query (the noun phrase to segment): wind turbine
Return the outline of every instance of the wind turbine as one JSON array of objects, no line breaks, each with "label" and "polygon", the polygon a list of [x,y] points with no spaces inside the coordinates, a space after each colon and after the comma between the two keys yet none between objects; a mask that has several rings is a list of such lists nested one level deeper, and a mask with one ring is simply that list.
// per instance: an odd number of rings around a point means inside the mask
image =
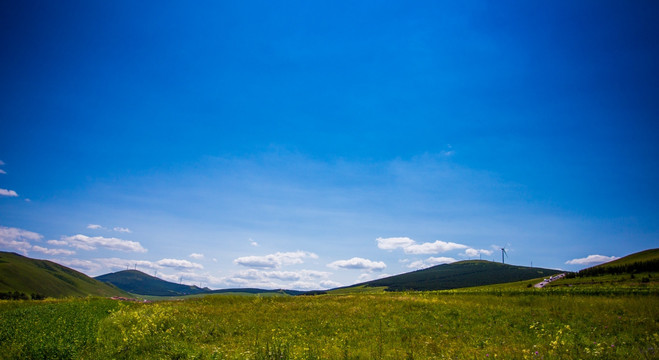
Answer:
[{"label": "wind turbine", "polygon": [[505,248],[502,247],[501,249],[502,253],[502,263],[505,264],[504,254],[507,257],[508,256],[506,250],[505,252]]}]

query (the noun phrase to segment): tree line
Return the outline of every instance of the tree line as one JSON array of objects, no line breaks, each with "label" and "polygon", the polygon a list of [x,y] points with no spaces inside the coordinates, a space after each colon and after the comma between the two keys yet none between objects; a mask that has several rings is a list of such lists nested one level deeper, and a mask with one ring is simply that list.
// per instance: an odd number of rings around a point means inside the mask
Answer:
[{"label": "tree line", "polygon": [[46,298],[45,295],[37,293],[33,293],[28,296],[28,295],[22,292],[15,291],[13,292],[0,292],[0,300],[42,300]]}]

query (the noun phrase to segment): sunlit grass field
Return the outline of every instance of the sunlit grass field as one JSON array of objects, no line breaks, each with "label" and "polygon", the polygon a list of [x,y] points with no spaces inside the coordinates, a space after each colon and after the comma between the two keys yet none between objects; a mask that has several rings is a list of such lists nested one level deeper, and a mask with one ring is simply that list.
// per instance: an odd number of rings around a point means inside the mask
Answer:
[{"label": "sunlit grass field", "polygon": [[164,301],[145,304],[116,301],[98,298],[44,301],[6,301],[0,303],[0,357],[10,359],[112,359],[443,359],[659,359],[659,298],[655,292],[642,295],[591,295],[560,291],[529,291],[525,292],[427,292],[283,297],[233,296],[222,295],[178,301]]}]

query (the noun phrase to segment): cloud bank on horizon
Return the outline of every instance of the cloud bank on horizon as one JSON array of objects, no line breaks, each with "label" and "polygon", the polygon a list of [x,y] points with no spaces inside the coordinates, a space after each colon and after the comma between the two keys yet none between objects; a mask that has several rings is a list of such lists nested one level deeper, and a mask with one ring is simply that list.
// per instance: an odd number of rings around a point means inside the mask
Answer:
[{"label": "cloud bank on horizon", "polygon": [[[155,271],[154,274],[168,281],[195,284],[203,283],[207,286],[222,287],[234,287],[294,288],[304,290],[333,288],[347,284],[332,280],[332,272],[306,269],[285,271],[279,269],[288,265],[304,264],[305,259],[320,259],[317,254],[300,250],[292,252],[281,252],[260,256],[244,256],[234,259],[233,263],[250,269],[233,271],[227,274],[203,272],[204,265],[184,259],[164,258],[157,261],[124,259],[120,258],[97,258],[90,260],[74,259],[75,251],[58,248],[47,248],[34,244],[43,242],[43,235],[22,229],[0,226],[0,246],[6,249],[37,257],[41,254],[56,256],[50,260],[82,271],[98,275],[108,272],[129,269],[138,269],[147,272]],[[96,250],[98,246],[121,252],[130,251],[140,253],[147,252],[138,242],[111,238],[77,235],[73,236],[62,236],[62,240],[47,240],[48,244],[56,246],[67,246],[86,251]],[[383,262],[358,257],[342,260],[335,260],[325,265],[334,270],[358,270],[363,272],[354,282],[370,280],[374,278],[370,273],[383,271],[388,266]],[[432,254],[448,252],[457,249],[468,249],[462,256],[469,255],[491,254],[492,250],[476,250],[461,244],[443,242],[438,240],[430,246],[421,246],[422,251],[414,254]],[[412,261],[400,258],[399,263],[406,263],[406,268],[419,269],[459,261],[455,258],[441,256]],[[376,238],[379,249],[392,250],[419,245],[415,240],[406,237]],[[591,266],[618,259],[616,256],[589,255],[588,257],[565,261],[569,265],[586,265]],[[193,253],[188,257],[198,260],[205,259],[205,254]],[[375,278],[384,277],[388,274],[381,274]]]}]

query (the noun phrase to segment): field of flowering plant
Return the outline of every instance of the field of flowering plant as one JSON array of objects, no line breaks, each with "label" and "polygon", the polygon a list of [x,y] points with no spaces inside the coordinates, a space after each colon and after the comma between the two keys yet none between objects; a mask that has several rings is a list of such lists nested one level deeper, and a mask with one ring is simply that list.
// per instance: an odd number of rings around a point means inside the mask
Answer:
[{"label": "field of flowering plant", "polygon": [[632,295],[596,295],[530,291],[486,293],[423,292],[285,297],[216,296],[180,301],[163,301],[145,304],[98,299],[76,299],[53,301],[0,301],[0,358],[67,359],[154,359],[413,359],[655,359],[659,357],[659,299],[656,294]]}]

